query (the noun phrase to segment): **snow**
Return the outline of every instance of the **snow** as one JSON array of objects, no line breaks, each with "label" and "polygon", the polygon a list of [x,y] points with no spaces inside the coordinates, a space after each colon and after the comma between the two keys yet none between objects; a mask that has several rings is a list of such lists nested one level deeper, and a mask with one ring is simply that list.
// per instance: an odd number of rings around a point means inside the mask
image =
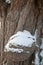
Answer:
[{"label": "snow", "polygon": [[[36,41],[36,36],[37,30],[36,30],[34,35],[32,35],[29,31],[23,30],[25,31],[18,31],[17,33],[10,37],[10,39],[9,39],[7,44],[5,46],[5,50],[6,48],[8,52],[10,50],[11,51],[9,48],[10,44],[12,46],[13,45],[17,47],[20,46],[28,47],[32,47],[33,43],[34,45]],[[28,53],[28,52],[27,51],[27,53]]]},{"label": "snow", "polygon": [[43,59],[43,49],[40,54]]},{"label": "snow", "polygon": [[9,41],[8,44],[10,43],[12,45],[18,46],[18,45],[27,47],[31,47],[33,45],[31,44],[35,42],[36,41],[30,38],[28,38],[24,36],[19,36],[15,38],[14,39]]},{"label": "snow", "polygon": [[42,42],[42,45],[41,43],[40,49],[42,49],[40,53],[40,55],[42,59],[40,65],[43,65],[43,38],[41,38]]},{"label": "snow", "polygon": [[39,58],[38,54],[40,53],[36,52],[35,55],[35,65],[39,65]]},{"label": "snow", "polygon": [[38,30],[36,28],[35,34],[33,36],[29,31],[25,30],[22,32],[23,31],[19,31],[15,34],[10,37],[10,39],[12,39],[16,37],[17,36],[21,35],[22,34],[23,35],[34,39],[35,38],[36,39],[37,38],[37,34]]},{"label": "snow", "polygon": [[23,36],[32,38],[36,38],[35,37],[31,35],[31,33],[25,30],[23,32],[21,31],[17,32],[17,34],[15,34],[9,38],[12,39],[18,36]]},{"label": "snow", "polygon": [[40,40],[42,40],[42,44],[41,44],[40,48],[43,49],[43,38]]},{"label": "snow", "polygon": [[23,52],[23,49],[13,48],[8,48],[3,51],[6,52],[6,51],[9,52],[9,51],[19,53]]},{"label": "snow", "polygon": [[42,43],[40,48],[42,49],[42,52],[41,50],[40,54],[43,59],[43,37],[41,40],[42,40]]},{"label": "snow", "polygon": [[10,4],[11,2],[11,0],[6,0],[6,3]]},{"label": "snow", "polygon": [[35,46],[38,47],[40,46],[36,44]]}]

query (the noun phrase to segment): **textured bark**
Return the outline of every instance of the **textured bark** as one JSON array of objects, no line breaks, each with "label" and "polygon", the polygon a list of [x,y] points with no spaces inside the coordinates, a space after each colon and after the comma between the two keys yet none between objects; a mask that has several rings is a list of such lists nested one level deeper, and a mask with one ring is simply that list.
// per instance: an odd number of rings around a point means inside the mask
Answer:
[{"label": "textured bark", "polygon": [[3,65],[7,65],[5,64],[10,65],[31,65],[32,64],[32,60],[34,60],[35,54],[34,56],[35,47],[28,48],[26,47],[24,48],[23,46],[24,50],[27,50],[31,53],[25,53],[25,52],[18,54],[20,53],[16,53],[10,52],[2,54],[4,55]]},{"label": "textured bark", "polygon": [[5,35],[5,23],[7,12],[7,7],[8,9],[6,2],[5,4],[4,0],[3,1],[1,0],[0,5],[0,11],[1,9],[0,13],[0,17],[1,27],[0,34],[1,32],[0,37],[0,62],[3,61],[3,53],[4,47]]},{"label": "textured bark", "polygon": [[[3,30],[2,40],[4,41],[2,43],[3,43],[2,46],[3,46],[3,44],[6,44],[10,36],[14,34],[18,31],[20,30],[20,31],[27,30],[30,31],[31,33],[34,34],[35,30],[36,30],[36,27],[39,30],[39,35],[40,35],[40,31],[42,31],[42,33],[41,34],[43,34],[43,0],[11,0],[11,6],[10,9],[8,8],[8,10],[7,9],[6,7],[8,7],[4,4],[4,6],[2,5],[0,10],[1,13],[0,14],[3,19],[3,22],[2,22],[2,30]],[[23,65],[22,63],[21,65]],[[10,10],[8,11],[8,10]],[[26,63],[28,63],[26,62]],[[39,40],[39,39],[38,40]],[[2,47],[3,48],[3,47]],[[3,50],[3,49],[2,50]]]},{"label": "textured bark", "polygon": [[5,23],[5,42],[6,44],[10,36],[14,34],[15,33],[20,30],[23,31],[24,29],[30,31],[33,35],[34,33],[36,28],[38,28],[40,30],[41,29],[43,25],[42,26],[43,20],[42,22],[43,16],[43,1],[41,0],[40,1],[38,0],[34,1],[36,0],[21,0],[23,1],[19,0],[12,0],[10,10],[8,13]]}]

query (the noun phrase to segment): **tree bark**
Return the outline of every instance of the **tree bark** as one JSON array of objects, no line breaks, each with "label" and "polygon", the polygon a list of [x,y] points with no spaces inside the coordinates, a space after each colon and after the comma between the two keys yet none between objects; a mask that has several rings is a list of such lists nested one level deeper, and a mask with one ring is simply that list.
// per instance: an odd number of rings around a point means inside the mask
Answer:
[{"label": "tree bark", "polygon": [[[35,34],[34,33],[37,28],[39,30],[39,34],[40,36],[40,31],[43,27],[43,0],[11,0],[11,4],[10,9],[8,8],[9,9],[5,8],[8,6],[4,5],[6,6],[2,6],[2,11],[0,10],[1,11],[0,15],[1,15],[3,19],[2,26],[3,33],[2,38],[3,42],[2,43],[2,51],[3,49],[4,45],[8,42],[9,37],[19,31],[21,31],[26,30],[31,32],[31,34]],[[0,53],[2,54],[4,52]],[[7,12],[8,10],[8,14]],[[2,16],[1,14],[2,12]]]},{"label": "tree bark", "polygon": [[33,35],[34,33],[36,28],[38,28],[40,30],[42,26],[43,21],[42,23],[43,15],[43,1],[41,0],[21,0],[23,1],[19,0],[12,0],[10,10],[7,15],[7,17],[5,23],[5,44],[6,44],[10,36],[14,34],[15,33],[20,30],[20,31],[27,30],[31,32]]}]

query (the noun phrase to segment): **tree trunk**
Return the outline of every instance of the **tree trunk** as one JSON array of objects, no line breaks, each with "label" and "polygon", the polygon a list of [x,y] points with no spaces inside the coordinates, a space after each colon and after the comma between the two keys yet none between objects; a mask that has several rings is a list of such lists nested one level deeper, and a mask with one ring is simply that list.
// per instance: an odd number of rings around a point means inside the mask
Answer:
[{"label": "tree trunk", "polygon": [[6,44],[10,36],[14,34],[15,33],[20,30],[20,31],[27,30],[31,32],[33,35],[34,33],[36,28],[38,28],[40,30],[42,26],[43,21],[42,23],[43,15],[43,1],[41,0],[21,0],[23,1],[19,0],[12,0],[11,3],[10,11],[8,12],[7,17],[5,23],[5,42],[4,43]]},{"label": "tree trunk", "polygon": [[0,57],[1,60],[0,61],[4,60],[3,59],[3,53],[4,47],[5,35],[5,23],[7,12],[7,7],[5,6],[7,6],[5,2],[3,2],[4,0],[0,2],[0,11],[1,9],[0,13],[0,17],[1,27],[0,34],[1,32],[0,39],[0,47],[1,53],[0,51],[1,59]]},{"label": "tree trunk", "polygon": [[[43,0],[11,0],[11,4],[10,9],[8,8],[9,11],[8,12],[7,14],[7,10],[6,6],[7,8],[6,4],[5,6],[2,6],[2,11],[0,14],[1,15],[3,19],[2,26],[3,33],[2,38],[3,41],[1,45],[2,45],[2,49],[1,47],[2,51],[1,49],[2,52],[4,46],[8,41],[9,37],[14,34],[18,31],[21,31],[26,30],[31,32],[31,34],[35,34],[34,33],[37,28],[39,31],[39,35],[40,33],[40,31],[43,27]],[[4,52],[0,53],[2,54]],[[0,11],[1,11],[1,10],[0,9]],[[2,16],[1,14],[2,13]],[[43,31],[42,32],[43,34]],[[3,55],[1,55],[1,56],[2,56]]]}]

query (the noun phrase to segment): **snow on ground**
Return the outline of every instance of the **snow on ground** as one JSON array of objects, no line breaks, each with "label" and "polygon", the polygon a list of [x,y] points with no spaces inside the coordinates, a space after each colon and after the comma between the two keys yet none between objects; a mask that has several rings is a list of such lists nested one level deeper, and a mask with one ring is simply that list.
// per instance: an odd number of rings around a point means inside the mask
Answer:
[{"label": "snow on ground", "polygon": [[[5,49],[7,49],[7,51],[12,51],[16,49],[10,50],[9,47],[11,45],[13,45],[17,47],[19,44],[19,46],[32,47],[33,43],[34,45],[36,41],[36,35],[37,29],[34,35],[32,35],[29,31],[23,30],[25,31],[18,31],[17,33],[10,37],[10,39],[9,39],[7,44],[5,45]],[[16,51],[15,50],[15,52],[16,52]],[[19,54],[19,51],[18,52]]]}]

